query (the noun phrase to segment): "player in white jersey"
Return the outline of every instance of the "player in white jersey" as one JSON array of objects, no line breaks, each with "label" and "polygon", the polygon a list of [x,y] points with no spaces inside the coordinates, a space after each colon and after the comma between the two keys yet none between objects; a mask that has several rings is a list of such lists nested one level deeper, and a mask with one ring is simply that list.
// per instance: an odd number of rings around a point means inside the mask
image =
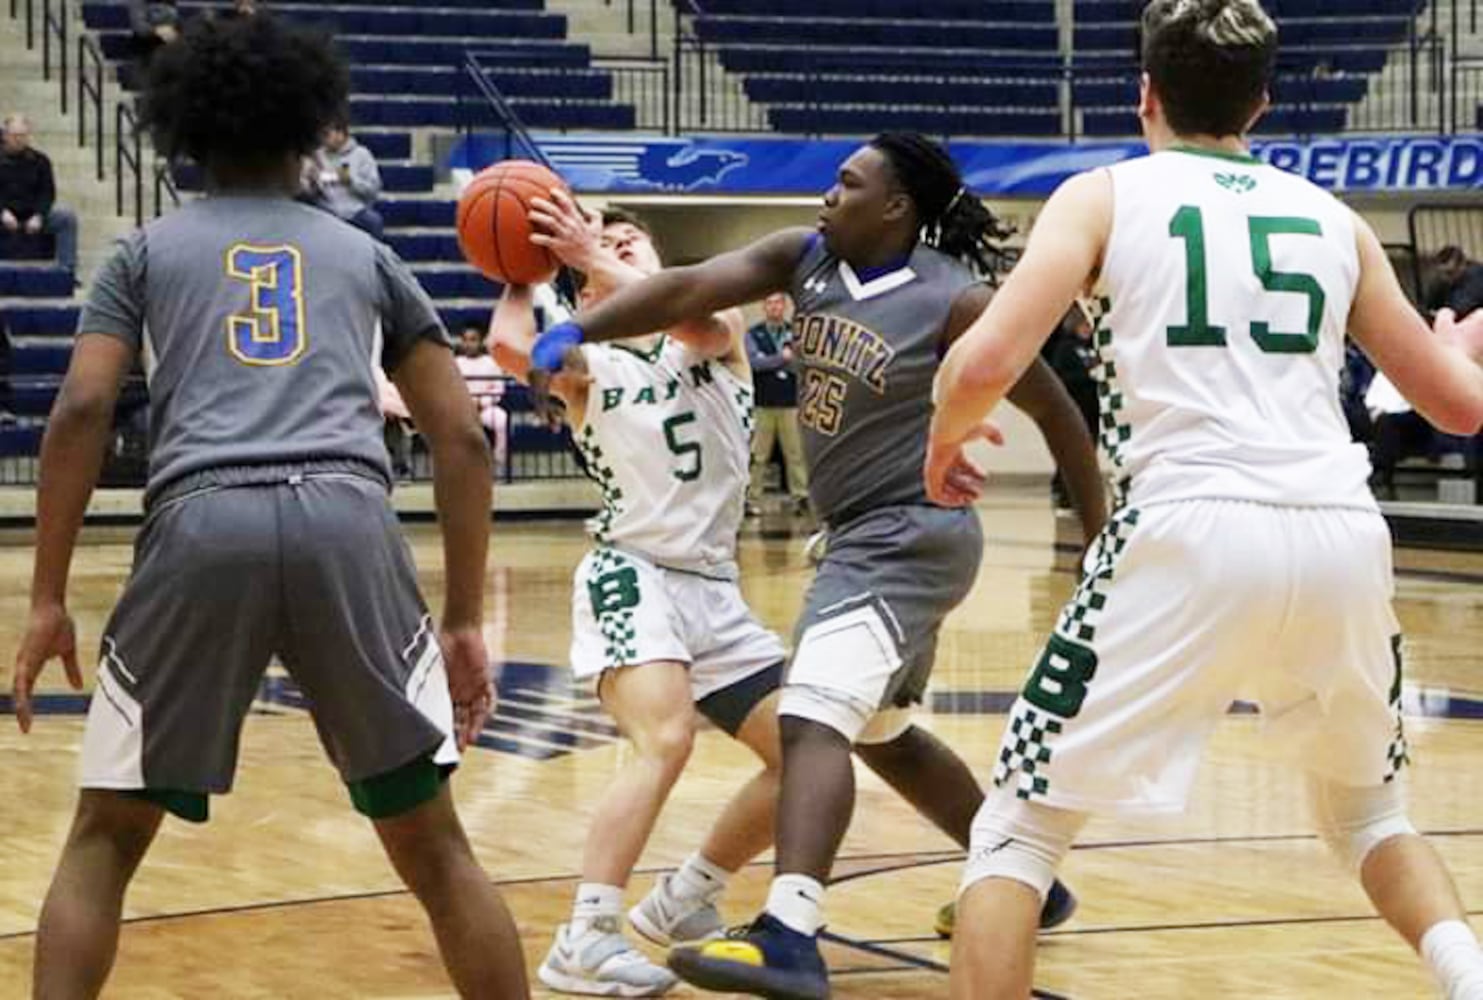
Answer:
[{"label": "player in white jersey", "polygon": [[[752,388],[740,314],[731,310],[693,324],[632,341],[581,347],[549,388],[563,400],[588,472],[601,488],[603,508],[592,523],[593,549],[578,566],[574,579],[572,661],[574,674],[589,681],[637,752],[609,783],[594,808],[573,915],[561,928],[538,974],[544,983],[563,992],[613,996],[654,996],[668,991],[678,980],[633,947],[621,933],[622,893],[662,807],[689,756],[699,713],[758,753],[765,768],[735,794],[704,845],[676,872],[665,875],[628,917],[636,930],[660,945],[718,936],[723,928],[715,903],[729,875],[771,844],[780,760],[776,705],[785,653],[783,643],[753,617],[739,590],[736,545],[749,473]],[[620,211],[588,216],[558,191],[532,213],[547,246],[584,277],[583,300],[590,303],[662,267],[650,235],[637,219]],[[535,331],[528,289],[510,288],[499,305],[492,328],[496,356],[507,369],[526,379]]]},{"label": "player in white jersey", "polygon": [[930,496],[942,503],[967,503],[971,494],[946,477],[981,421],[1036,355],[1039,340],[1079,293],[1097,300],[1103,440],[1123,477],[1123,502],[1085,561],[1085,573],[1011,714],[991,793],[976,819],[954,942],[952,988],[956,999],[1024,998],[1030,991],[1039,900],[1090,812],[1166,813],[1183,807],[1205,741],[1237,695],[1260,703],[1269,727],[1269,745],[1305,772],[1316,824],[1326,844],[1356,873],[1379,912],[1420,953],[1448,998],[1483,998],[1483,956],[1444,864],[1408,820],[1398,774],[1406,760],[1400,715],[1400,635],[1393,609],[1389,534],[1366,485],[1367,457],[1350,442],[1337,394],[1346,330],[1429,420],[1444,431],[1473,435],[1483,421],[1483,318],[1460,325],[1444,313],[1434,335],[1406,301],[1371,228],[1321,189],[1251,158],[1242,138],[1264,109],[1276,53],[1276,28],[1257,0],[1153,0],[1143,12],[1143,84],[1139,112],[1153,156],[1071,179],[1049,200],[1013,276],[943,363],[926,474]]}]

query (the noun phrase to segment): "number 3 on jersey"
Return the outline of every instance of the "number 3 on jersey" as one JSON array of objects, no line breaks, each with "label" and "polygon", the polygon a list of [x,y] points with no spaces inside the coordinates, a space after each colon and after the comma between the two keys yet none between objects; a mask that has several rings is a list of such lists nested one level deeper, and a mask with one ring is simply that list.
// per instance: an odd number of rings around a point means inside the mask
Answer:
[{"label": "number 3 on jersey", "polygon": [[231,314],[227,320],[228,349],[243,364],[258,366],[280,366],[295,364],[306,350],[307,342],[304,319],[302,256],[296,247],[285,245],[266,246],[236,243],[226,254],[227,276],[247,283],[250,291],[250,305],[248,311]]},{"label": "number 3 on jersey", "polygon": [[[1250,334],[1262,351],[1269,353],[1311,353],[1317,349],[1326,300],[1324,291],[1313,275],[1300,272],[1281,272],[1273,268],[1271,238],[1275,236],[1323,236],[1319,221],[1300,217],[1250,217],[1248,223],[1252,270],[1268,292],[1300,294],[1307,297],[1306,332],[1274,332],[1266,321],[1251,321]],[[1172,347],[1223,346],[1227,343],[1226,327],[1211,324],[1209,314],[1209,281],[1203,212],[1196,206],[1184,205],[1176,212],[1169,224],[1169,235],[1184,242],[1187,274],[1185,324],[1166,328],[1167,344]]]}]

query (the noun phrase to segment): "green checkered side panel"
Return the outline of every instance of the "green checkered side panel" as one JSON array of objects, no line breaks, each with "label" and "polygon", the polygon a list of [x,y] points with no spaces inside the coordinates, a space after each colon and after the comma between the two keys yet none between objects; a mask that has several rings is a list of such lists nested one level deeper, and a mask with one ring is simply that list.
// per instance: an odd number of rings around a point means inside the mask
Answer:
[{"label": "green checkered side panel", "polygon": [[755,429],[754,398],[753,389],[739,385],[734,395],[734,401],[739,414],[743,431],[750,438]]},{"label": "green checkered side panel", "polygon": [[1127,480],[1125,466],[1127,445],[1132,436],[1132,427],[1127,421],[1124,395],[1118,380],[1118,373],[1112,350],[1113,333],[1107,323],[1107,316],[1112,308],[1111,299],[1104,296],[1083,303],[1094,325],[1093,342],[1096,358],[1091,374],[1096,383],[1099,400],[1098,442],[1118,471],[1117,497],[1114,502],[1120,502],[1126,492]]},{"label": "green checkered side panel", "polygon": [[[1112,515],[1094,544],[1091,569],[1083,578],[1061,615],[1056,630],[1060,638],[1044,651],[1056,676],[1069,677],[1073,672],[1069,663],[1057,651],[1060,640],[1091,650],[1105,608],[1119,558],[1126,547],[1140,516],[1139,510],[1125,507]],[[1016,700],[1001,747],[993,778],[995,785],[1002,787],[1014,781],[1016,796],[1026,800],[1045,796],[1049,789],[1049,777],[1044,771],[1053,758],[1055,737],[1062,732],[1067,720],[1033,704],[1023,696]]]},{"label": "green checkered side panel", "polygon": [[594,550],[586,582],[599,630],[604,640],[604,654],[607,667],[614,668],[635,664],[637,657],[635,610],[641,599],[638,587],[637,571],[632,562],[620,553],[612,549],[601,547]]},{"label": "green checkered side panel", "polygon": [[607,543],[613,522],[621,511],[622,491],[616,482],[616,473],[606,461],[603,451],[599,444],[595,433],[590,425],[584,428],[577,442],[587,468],[588,475],[599,487],[603,508],[593,520],[591,526],[594,539],[599,543]]},{"label": "green checkered side panel", "polygon": [[1387,749],[1385,783],[1392,782],[1410,762],[1408,744],[1405,734],[1403,716],[1402,699],[1403,657],[1401,634],[1392,637],[1392,648],[1395,666],[1394,680],[1390,693],[1390,704],[1394,717],[1395,730],[1392,739]]}]

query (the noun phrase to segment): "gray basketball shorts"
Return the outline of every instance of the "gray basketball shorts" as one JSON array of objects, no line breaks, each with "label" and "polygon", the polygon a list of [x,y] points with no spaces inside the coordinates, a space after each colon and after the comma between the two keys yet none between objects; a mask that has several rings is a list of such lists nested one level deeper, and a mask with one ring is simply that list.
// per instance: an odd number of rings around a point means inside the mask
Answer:
[{"label": "gray basketball shorts", "polygon": [[451,706],[437,635],[418,590],[414,566],[382,483],[357,472],[315,467],[209,469],[169,488],[152,506],[136,543],[133,571],[107,625],[83,743],[80,784],[85,788],[144,791],[200,800],[193,819],[205,819],[204,795],[224,793],[232,786],[241,728],[271,658],[277,655],[307,699],[321,742],[345,782],[353,786],[430,756],[440,766],[456,763]]},{"label": "gray basketball shorts", "polygon": [[967,596],[977,576],[983,549],[982,531],[975,511],[919,505],[880,507],[829,531],[826,555],[819,566],[795,632],[794,652],[786,683],[828,691],[870,711],[909,706],[922,700],[934,664],[939,629],[946,615]]}]

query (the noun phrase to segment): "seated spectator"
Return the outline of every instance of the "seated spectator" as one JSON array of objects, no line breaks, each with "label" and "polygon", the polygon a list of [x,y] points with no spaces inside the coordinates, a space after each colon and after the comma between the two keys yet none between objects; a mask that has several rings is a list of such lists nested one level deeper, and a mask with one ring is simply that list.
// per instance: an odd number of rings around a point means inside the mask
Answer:
[{"label": "seated spectator", "polygon": [[51,162],[45,154],[31,146],[31,124],[23,114],[11,113],[3,121],[4,134],[0,144],[0,226],[9,233],[35,235],[46,232],[56,237],[58,265],[75,275],[77,264],[77,220],[74,213],[56,203],[54,175]]},{"label": "seated spectator", "polygon": [[302,177],[304,200],[336,215],[380,240],[383,232],[383,221],[373,207],[382,189],[382,182],[374,155],[350,136],[348,121],[342,120],[325,129],[322,147],[305,161]]},{"label": "seated spectator", "polygon": [[373,366],[378,389],[379,404],[384,420],[384,440],[391,462],[394,476],[399,479],[411,479],[412,438],[415,433],[410,411],[394,383],[387,377],[379,364]]},{"label": "seated spectator", "polygon": [[1376,372],[1364,399],[1372,417],[1373,437],[1370,448],[1374,477],[1371,485],[1378,499],[1396,500],[1395,477],[1397,466],[1406,458],[1423,456],[1434,459],[1441,453],[1467,447],[1464,443],[1448,435],[1442,435],[1419,414],[1384,375]]},{"label": "seated spectator", "polygon": [[218,16],[227,20],[253,16],[258,12],[259,6],[254,0],[233,0],[231,8],[222,12]]},{"label": "seated spectator", "polygon": [[1426,307],[1433,312],[1445,307],[1450,308],[1461,318],[1483,305],[1483,264],[1471,261],[1461,247],[1454,245],[1443,248],[1437,255],[1434,268],[1435,280],[1426,297]]},{"label": "seated spectator", "polygon": [[502,466],[506,450],[508,415],[500,404],[506,387],[507,375],[486,349],[484,329],[476,325],[467,325],[461,332],[455,351],[455,362],[464,378],[479,414],[479,418],[493,449],[496,468]]}]

